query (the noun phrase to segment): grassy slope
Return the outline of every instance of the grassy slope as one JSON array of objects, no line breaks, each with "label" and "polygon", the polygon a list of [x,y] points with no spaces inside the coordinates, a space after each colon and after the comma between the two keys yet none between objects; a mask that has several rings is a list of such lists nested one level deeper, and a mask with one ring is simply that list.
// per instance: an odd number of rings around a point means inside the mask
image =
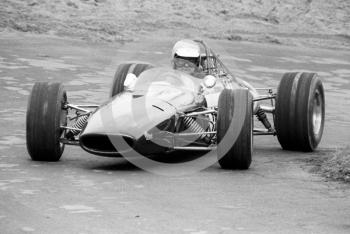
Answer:
[{"label": "grassy slope", "polygon": [[331,158],[322,163],[320,169],[323,175],[329,178],[337,180],[342,180],[342,181],[350,183],[350,147],[347,147],[347,148],[340,150],[334,154]]},{"label": "grassy slope", "polygon": [[221,0],[214,1],[202,0],[193,1],[185,0],[168,1],[150,0],[55,0],[48,1],[44,0],[1,0],[0,5],[0,28],[4,28],[41,33],[51,33],[62,35],[78,37],[90,40],[115,41],[126,40],[132,40],[144,34],[151,33],[167,35],[190,36],[196,36],[234,40],[262,41],[276,43],[333,47],[350,47],[350,0],[320,0],[316,1],[308,0]]}]

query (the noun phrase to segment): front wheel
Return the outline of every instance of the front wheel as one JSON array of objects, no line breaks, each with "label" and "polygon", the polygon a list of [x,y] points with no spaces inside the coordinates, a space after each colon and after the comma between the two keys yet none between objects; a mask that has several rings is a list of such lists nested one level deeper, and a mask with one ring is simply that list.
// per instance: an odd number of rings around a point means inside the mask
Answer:
[{"label": "front wheel", "polygon": [[67,97],[66,92],[61,83],[38,82],[34,84],[29,100],[27,108],[26,125],[26,132],[27,150],[33,160],[38,161],[58,161],[60,158],[64,150],[64,145],[60,141],[61,136],[65,133],[61,126],[67,126],[67,114],[68,112],[64,105],[67,103]]},{"label": "front wheel", "polygon": [[324,90],[322,82],[318,77],[316,73],[285,73],[280,82],[277,93],[276,102],[275,117],[274,121],[278,139],[283,149],[288,150],[297,150],[309,152],[314,150],[318,145],[322,137],[324,125],[325,113],[325,101]]},{"label": "front wheel", "polygon": [[218,152],[218,161],[221,167],[225,169],[239,169],[241,170],[248,169],[252,161],[253,147],[253,132],[252,97],[250,93],[247,89],[232,90],[226,89],[222,91],[219,97],[218,110],[217,130]]}]

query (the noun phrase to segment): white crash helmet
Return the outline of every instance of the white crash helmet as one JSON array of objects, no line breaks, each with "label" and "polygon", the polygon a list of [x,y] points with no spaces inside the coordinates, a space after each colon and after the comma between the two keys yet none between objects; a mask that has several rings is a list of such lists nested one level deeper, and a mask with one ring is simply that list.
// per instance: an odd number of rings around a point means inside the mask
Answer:
[{"label": "white crash helmet", "polygon": [[183,39],[175,43],[172,50],[172,60],[174,69],[184,70],[188,70],[190,71],[198,67],[200,58],[200,46],[195,41],[188,39]]},{"label": "white crash helmet", "polygon": [[180,57],[186,57],[199,58],[200,54],[200,46],[195,41],[188,39],[183,39],[177,42],[176,42],[172,50],[172,56],[173,58],[176,54],[177,55]]}]

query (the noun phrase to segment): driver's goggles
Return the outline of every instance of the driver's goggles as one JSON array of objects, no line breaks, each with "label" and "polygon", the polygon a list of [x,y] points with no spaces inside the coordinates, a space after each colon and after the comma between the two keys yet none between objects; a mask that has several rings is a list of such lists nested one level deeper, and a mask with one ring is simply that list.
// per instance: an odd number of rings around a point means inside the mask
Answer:
[{"label": "driver's goggles", "polygon": [[177,68],[178,67],[192,67],[196,66],[197,60],[196,62],[196,58],[185,59],[181,58],[174,58],[174,62]]}]

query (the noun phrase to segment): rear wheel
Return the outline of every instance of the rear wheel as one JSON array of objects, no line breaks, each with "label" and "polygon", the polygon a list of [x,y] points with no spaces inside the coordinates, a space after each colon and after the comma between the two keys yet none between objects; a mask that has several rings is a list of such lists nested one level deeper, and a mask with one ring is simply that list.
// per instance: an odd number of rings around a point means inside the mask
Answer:
[{"label": "rear wheel", "polygon": [[[253,150],[253,136],[252,131],[253,127],[252,102],[252,97],[248,90],[245,89],[233,90],[226,89],[221,92],[219,99],[218,108],[217,132],[218,148],[218,161],[221,167],[225,169],[248,169],[251,163]],[[231,122],[241,118],[243,123],[237,137],[237,126]]]},{"label": "rear wheel", "polygon": [[317,147],[322,137],[324,125],[325,111],[325,104],[324,89],[321,81],[318,77],[316,73],[285,73],[280,82],[277,93],[275,115],[274,121],[278,139],[283,149],[289,150],[312,151]]},{"label": "rear wheel", "polygon": [[137,77],[144,71],[153,68],[153,66],[149,64],[125,63],[127,64],[120,64],[118,67],[113,80],[112,88],[110,93],[110,97],[112,97],[124,91],[124,82],[126,78],[127,74],[132,73]]},{"label": "rear wheel", "polygon": [[62,84],[58,83],[37,82],[34,85],[28,102],[26,120],[26,132],[27,148],[30,155],[33,160],[42,161],[58,161],[60,158],[64,150],[64,145],[60,141],[61,136],[64,134],[64,130],[60,126],[67,126],[67,109],[64,108],[67,101],[67,96]]}]

